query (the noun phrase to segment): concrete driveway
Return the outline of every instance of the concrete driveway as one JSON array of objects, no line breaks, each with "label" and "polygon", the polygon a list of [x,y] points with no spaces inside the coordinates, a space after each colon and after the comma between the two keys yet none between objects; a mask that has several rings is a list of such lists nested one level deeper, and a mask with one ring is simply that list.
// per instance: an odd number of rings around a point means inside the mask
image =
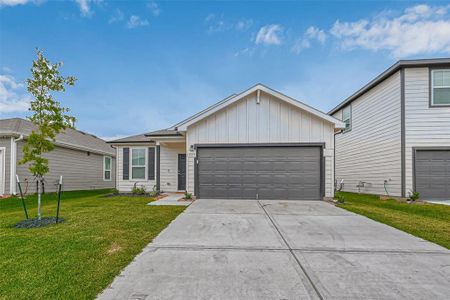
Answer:
[{"label": "concrete driveway", "polygon": [[202,200],[195,202],[163,231],[114,281],[99,297],[99,299],[350,299],[450,299],[450,251],[436,245],[382,224],[335,207],[328,203],[316,201]]}]

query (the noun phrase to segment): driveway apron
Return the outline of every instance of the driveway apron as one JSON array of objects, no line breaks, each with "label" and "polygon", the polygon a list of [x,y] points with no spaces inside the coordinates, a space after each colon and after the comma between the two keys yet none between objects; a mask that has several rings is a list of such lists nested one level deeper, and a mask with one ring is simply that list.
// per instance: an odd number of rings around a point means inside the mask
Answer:
[{"label": "driveway apron", "polygon": [[450,299],[450,251],[439,246],[390,227],[344,210],[322,201],[296,201],[218,200],[202,199],[196,201],[177,218],[125,268],[112,284],[99,295],[98,299],[350,299]]}]

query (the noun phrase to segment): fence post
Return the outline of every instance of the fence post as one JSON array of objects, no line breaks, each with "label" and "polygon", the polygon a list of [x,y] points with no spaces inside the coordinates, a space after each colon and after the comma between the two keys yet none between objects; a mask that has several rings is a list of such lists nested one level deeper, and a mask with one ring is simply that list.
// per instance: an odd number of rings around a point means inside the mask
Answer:
[{"label": "fence post", "polygon": [[60,207],[61,194],[62,182],[62,178],[64,177],[60,176],[60,178],[58,186],[58,201],[57,208],[56,223],[58,223]]},{"label": "fence post", "polygon": [[16,178],[19,189],[22,202],[23,207],[25,214],[27,220],[29,218],[28,215],[25,202],[23,195],[23,194],[19,178],[17,174],[16,173]]}]

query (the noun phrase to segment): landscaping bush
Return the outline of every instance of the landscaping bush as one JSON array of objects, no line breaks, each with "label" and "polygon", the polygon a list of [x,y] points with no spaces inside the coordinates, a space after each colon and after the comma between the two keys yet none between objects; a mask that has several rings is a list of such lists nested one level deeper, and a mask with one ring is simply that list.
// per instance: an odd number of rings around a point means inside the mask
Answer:
[{"label": "landscaping bush", "polygon": [[146,194],[146,190],[144,186],[139,187],[135,186],[134,186],[132,190],[132,194],[135,195],[144,195]]}]

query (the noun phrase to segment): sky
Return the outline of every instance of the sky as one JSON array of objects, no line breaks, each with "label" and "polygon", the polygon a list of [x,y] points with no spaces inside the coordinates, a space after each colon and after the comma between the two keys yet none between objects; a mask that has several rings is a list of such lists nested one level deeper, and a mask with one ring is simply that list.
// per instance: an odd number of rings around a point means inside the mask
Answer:
[{"label": "sky", "polygon": [[399,59],[450,57],[450,5],[448,1],[353,1],[164,1],[129,1],[85,0],[63,1],[37,0],[0,0],[0,118],[27,117],[31,96],[27,94],[25,81],[30,75],[30,69],[38,47],[53,62],[64,62],[60,72],[66,76],[72,75],[77,78],[76,85],[54,96],[77,118],[76,128],[106,139],[111,139],[166,128],[232,94],[240,92],[256,84],[261,83],[325,112],[330,110]]}]

